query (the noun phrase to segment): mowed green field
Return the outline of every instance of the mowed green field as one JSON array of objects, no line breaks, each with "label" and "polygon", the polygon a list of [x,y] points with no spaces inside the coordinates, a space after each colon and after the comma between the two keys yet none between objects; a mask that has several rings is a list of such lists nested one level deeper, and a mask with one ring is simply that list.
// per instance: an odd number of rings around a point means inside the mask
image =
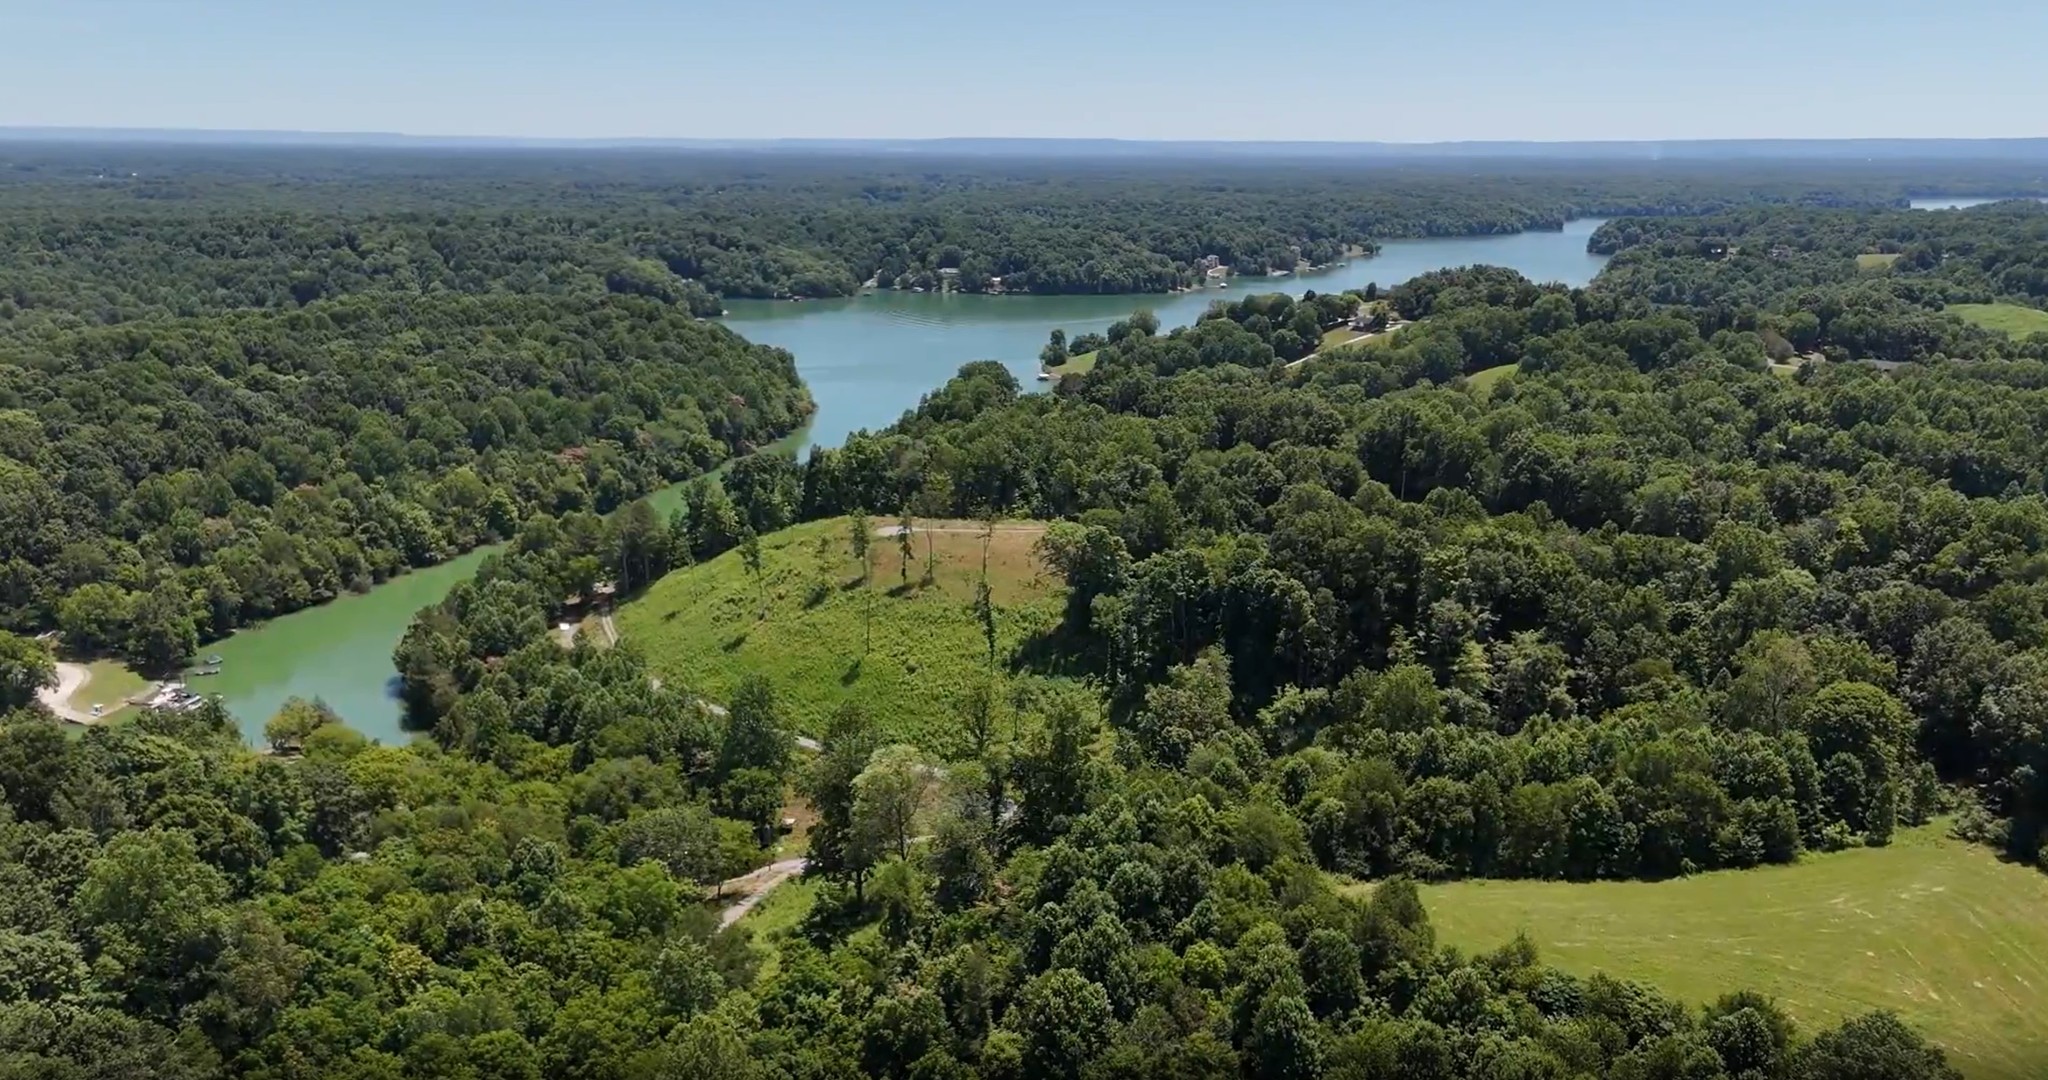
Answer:
[{"label": "mowed green field", "polygon": [[1955,304],[1947,306],[1944,310],[1978,326],[2020,337],[2040,332],[2048,332],[2048,312],[2012,304]]},{"label": "mowed green field", "polygon": [[1863,253],[1856,257],[1857,266],[1861,269],[1872,270],[1887,269],[1900,258],[1900,253]]},{"label": "mowed green field", "polygon": [[1316,350],[1321,351],[1343,346],[1369,336],[1346,326],[1340,326],[1323,332]]},{"label": "mowed green field", "polygon": [[1660,883],[1461,882],[1426,888],[1425,902],[1441,941],[1475,951],[1492,949],[1525,929],[1547,961],[1581,975],[1599,971],[1646,982],[1693,1004],[1703,1004],[1733,988],[1753,988],[1778,998],[1809,1031],[1873,1009],[1888,1008],[1943,1047],[1970,1080],[2019,1080],[2048,1076],[2048,874],[1999,861],[1983,848],[1950,838],[1936,825],[1903,832],[1891,847],[1809,856],[1798,865],[1714,873]]},{"label": "mowed green field", "polygon": [[[959,734],[952,720],[962,692],[987,665],[987,647],[972,605],[982,561],[982,525],[972,521],[942,521],[915,537],[908,585],[903,584],[897,539],[873,536],[872,645],[862,656],[865,603],[846,518],[797,525],[762,539],[763,585],[757,586],[737,550],[669,575],[620,610],[614,621],[624,639],[640,647],[661,677],[717,701],[727,700],[744,675],[756,671],[769,677],[797,729],[815,736],[843,701],[857,701],[882,730],[936,750],[956,748]],[[998,654],[1006,660],[1019,644],[1058,624],[1065,586],[1044,571],[1033,554],[1042,523],[997,523],[988,551],[989,576],[998,616]],[[921,585],[927,538],[938,557],[935,583]],[[878,516],[869,523],[878,530],[895,522]]]},{"label": "mowed green field", "polygon": [[1488,393],[1504,379],[1518,370],[1518,364],[1505,364],[1472,372],[1466,376],[1467,385],[1473,390],[1482,393]]},{"label": "mowed green field", "polygon": [[101,659],[86,663],[90,674],[87,682],[76,690],[66,704],[82,712],[89,711],[94,704],[102,705],[106,717],[128,708],[126,699],[140,694],[151,686],[151,682],[120,661]]}]

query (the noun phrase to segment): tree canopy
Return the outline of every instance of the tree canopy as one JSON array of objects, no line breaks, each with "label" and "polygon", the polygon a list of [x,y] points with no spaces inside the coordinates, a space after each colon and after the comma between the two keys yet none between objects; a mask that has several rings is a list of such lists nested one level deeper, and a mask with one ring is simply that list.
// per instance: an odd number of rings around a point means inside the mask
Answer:
[{"label": "tree canopy", "polygon": [[406,300],[366,295],[284,312],[242,312],[0,340],[0,505],[6,508],[0,530],[0,623],[21,631],[58,627],[75,647],[123,653],[152,668],[174,667],[205,639],[509,536],[533,512],[610,511],[661,485],[689,477],[794,429],[811,408],[787,353],[755,346],[659,301],[620,297],[584,303],[542,298],[442,296]]},{"label": "tree canopy", "polygon": [[[2048,816],[2048,343],[1985,334],[1940,312],[1959,299],[2039,304],[2040,212],[2011,207],[1938,220],[1887,207],[1949,166],[1470,170],[959,166],[933,171],[815,159],[352,155],[38,148],[0,175],[0,601],[0,1074],[44,1077],[895,1078],[922,1080],[1509,1077],[1952,1080],[1942,1051],[1888,1012],[1816,1029],[1740,986],[1706,1005],[1547,966],[1527,937],[1475,955],[1440,944],[1417,883],[1456,878],[1656,879],[1872,844],[1947,812],[1964,835],[2039,866]],[[853,706],[800,733],[760,675],[722,703],[654,678],[637,645],[548,632],[568,612],[735,548],[758,568],[762,536],[801,520],[847,517],[872,604],[871,515],[1049,519],[1037,558],[1067,589],[1063,616],[1007,654],[991,620],[949,761]],[[1237,297],[1170,331],[1144,312],[1056,346],[1097,353],[1094,369],[1028,395],[999,362],[969,362],[890,427],[795,461],[749,453],[798,425],[810,406],[790,358],[703,321],[725,295],[830,295],[878,284],[1105,292],[1182,285],[1211,254],[1248,267],[1320,260],[1386,236],[1534,228],[1592,211],[1626,214],[1594,237],[1615,262],[1587,289],[1535,283],[1500,268],[1451,268],[1372,294]],[[66,734],[31,701],[52,670],[31,629],[168,667],[209,636],[495,539],[505,546],[411,625],[393,651],[412,743],[374,745],[317,702],[288,702],[253,751],[217,704]],[[721,929],[720,894],[768,861],[784,811],[816,820],[791,908]],[[1322,332],[1355,319],[1407,327],[1323,351]],[[687,478],[681,509],[663,521],[644,494]],[[2030,184],[1986,165],[1970,183]]]}]

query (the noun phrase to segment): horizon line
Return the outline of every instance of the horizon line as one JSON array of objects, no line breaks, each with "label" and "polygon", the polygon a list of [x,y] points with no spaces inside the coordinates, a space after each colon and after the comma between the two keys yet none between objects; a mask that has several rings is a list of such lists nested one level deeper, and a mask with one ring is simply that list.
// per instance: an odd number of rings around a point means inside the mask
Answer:
[{"label": "horizon line", "polygon": [[60,125],[0,125],[0,139],[11,141],[222,142],[234,140],[324,142],[356,144],[475,143],[509,146],[588,147],[655,146],[718,148],[794,146],[864,147],[960,144],[1051,144],[1138,147],[1307,147],[1327,149],[1376,148],[1395,150],[1489,147],[1569,148],[1588,147],[1871,145],[1983,145],[2048,144],[2048,135],[1954,136],[1722,136],[1706,137],[1530,139],[1484,138],[1417,140],[1158,138],[1135,136],[982,135],[898,136],[813,136],[519,135],[361,130]]}]

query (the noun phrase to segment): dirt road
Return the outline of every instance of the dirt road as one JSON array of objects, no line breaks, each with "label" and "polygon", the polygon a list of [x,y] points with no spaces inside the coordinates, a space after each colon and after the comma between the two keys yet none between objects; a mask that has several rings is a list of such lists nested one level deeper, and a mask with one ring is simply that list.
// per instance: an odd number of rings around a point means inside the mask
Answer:
[{"label": "dirt road", "polygon": [[[981,535],[990,530],[979,524],[942,526],[918,525],[910,530],[913,536],[925,533],[973,535]],[[1044,531],[1044,525],[1037,523],[1022,524],[1016,523],[998,523],[993,531],[998,534],[1011,533],[1036,533]],[[875,537],[894,538],[904,531],[900,523],[878,526],[874,531]]]},{"label": "dirt road", "polygon": [[720,890],[728,894],[739,893],[741,898],[720,913],[719,929],[723,930],[735,924],[764,899],[775,888],[802,872],[806,862],[801,857],[778,861],[759,868],[747,874],[724,882]]}]

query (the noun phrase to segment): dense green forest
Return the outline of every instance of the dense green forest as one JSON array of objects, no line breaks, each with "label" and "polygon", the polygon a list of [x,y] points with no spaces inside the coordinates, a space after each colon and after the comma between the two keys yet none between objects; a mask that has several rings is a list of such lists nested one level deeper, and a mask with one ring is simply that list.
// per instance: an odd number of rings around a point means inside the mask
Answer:
[{"label": "dense green forest", "polygon": [[0,262],[0,326],[113,321],[145,313],[200,314],[231,307],[287,308],[356,292],[512,292],[580,296],[622,291],[683,301],[699,314],[716,313],[719,297],[847,296],[872,279],[882,286],[1069,293],[1161,292],[1199,282],[1206,257],[1250,274],[1329,262],[1386,238],[1554,229],[1571,217],[1712,212],[1759,204],[1893,206],[1915,190],[2042,190],[2039,180],[2020,166],[1711,164],[1588,167],[1568,164],[1363,166],[1326,163],[1147,162],[1140,164],[915,160],[833,155],[451,152],[224,151],[139,145],[79,147],[20,144],[0,148],[0,249],[20,255]]},{"label": "dense green forest", "polygon": [[[1393,291],[1393,304],[1428,321],[1386,342],[1321,357],[1294,379],[1279,373],[1271,340],[1291,321],[1284,298],[1240,304],[1184,332],[1126,335],[1056,397],[1021,395],[1000,367],[975,365],[891,432],[813,455],[804,491],[820,512],[888,503],[939,482],[954,506],[1065,519],[1047,553],[1074,589],[1061,657],[1102,680],[1136,753],[1178,767],[1213,739],[1247,733],[1268,753],[1343,751],[1302,778],[1296,812],[1326,866],[1358,873],[1651,876],[1793,858],[1801,848],[1876,841],[1939,805],[1943,777],[1983,797],[1983,834],[2034,860],[2045,806],[2030,779],[2048,741],[2019,703],[2041,692],[2043,489],[2043,345],[1980,345],[2012,356],[1884,374],[1854,363],[1811,368],[1793,380],[1766,371],[1765,325],[1712,331],[1674,312],[1603,313],[1601,294],[1538,288],[1503,270],[1437,274]],[[1520,373],[1488,394],[1467,389],[1461,376],[1506,363]]]},{"label": "dense green forest", "polygon": [[1695,1011],[1626,981],[1574,978],[1542,967],[1526,940],[1478,957],[1437,948],[1412,884],[1390,880],[1364,898],[1332,887],[1281,802],[1299,767],[1211,750],[1207,772],[1121,767],[1089,756],[1098,720],[1086,699],[1051,688],[1021,694],[1021,743],[997,738],[1018,810],[998,835],[982,769],[948,772],[938,834],[918,856],[847,872],[903,840],[896,810],[931,774],[910,748],[881,749],[865,717],[844,715],[808,780],[823,813],[813,864],[849,882],[821,887],[807,917],[769,948],[742,928],[718,933],[694,886],[745,866],[757,848],[745,831],[706,812],[703,792],[743,792],[792,753],[767,689],[743,693],[717,722],[673,691],[654,690],[631,650],[568,653],[543,642],[508,654],[470,707],[499,733],[451,749],[370,747],[308,706],[294,706],[272,727],[304,750],[297,758],[253,757],[218,713],[160,713],[74,741],[34,721],[0,728],[0,774],[10,818],[1,826],[0,1063],[17,1075],[57,1077],[977,1077],[1639,1077],[1952,1078],[1937,1052],[1884,1013],[1803,1033],[1770,1000],[1736,993]]},{"label": "dense green forest", "polygon": [[[1450,1058],[1424,1064],[1422,991],[1389,982],[1373,935],[1412,894],[1384,885],[1364,903],[1326,892],[1324,872],[1382,881],[1463,877],[1648,878],[1796,860],[1803,852],[1888,843],[1896,828],[1951,811],[1964,833],[2024,861],[2039,861],[2045,803],[2034,778],[2048,754],[2042,584],[2048,343],[2012,343],[1910,303],[1906,274],[1861,305],[1859,275],[1781,286],[1823,296],[1807,327],[1796,298],[1662,302],[1605,279],[1576,292],[1481,268],[1428,275],[1376,297],[1416,326],[1291,371],[1280,363],[1354,312],[1364,297],[1244,297],[1170,334],[1138,316],[1104,334],[1094,373],[1027,396],[1000,364],[971,364],[891,430],[815,451],[803,467],[757,458],[722,487],[702,487],[668,528],[521,552],[499,610],[465,595],[419,623],[400,656],[415,714],[450,751],[491,758],[552,730],[493,670],[491,635],[523,604],[560,593],[574,562],[657,548],[656,566],[745,545],[753,530],[870,508],[1056,518],[1042,555],[1071,588],[1066,622],[962,697],[970,754],[932,787],[945,808],[921,859],[876,842],[858,781],[916,788],[917,751],[885,749],[888,718],[846,715],[828,727],[808,784],[824,817],[810,866],[830,881],[785,949],[824,946],[842,964],[871,940],[843,935],[874,920],[921,987],[953,985],[932,950],[974,942],[1020,990],[977,1046],[944,988],[933,1006],[951,1038],[917,1043],[917,1061],[1003,1076],[1015,1051],[1028,1075],[1946,1075],[1881,1017],[1749,1060],[1715,1037],[1731,1005],[1587,1057],[1532,1029],[1454,1034]],[[1103,994],[1104,1032],[1095,1045],[1043,1047],[1032,988],[1058,980],[1063,999]],[[1341,911],[1337,926],[1300,912],[1278,917],[1271,981],[1238,954],[1260,917],[1225,914],[1238,899]],[[1786,375],[1787,347],[1854,356],[1889,338],[1915,341],[1900,372],[1825,360]],[[1669,277],[1718,267],[1728,251],[1686,243],[1661,254]],[[1222,994],[1191,993],[1189,963],[1224,947]],[[871,1073],[922,1074],[882,1057],[866,1027],[845,1052]],[[1319,1002],[1324,949],[1341,954],[1344,989]],[[741,797],[707,776],[706,799],[742,819]],[[954,937],[953,904],[1001,928]],[[1082,678],[1100,698],[1037,682],[1043,673]],[[1506,366],[1514,375],[1484,391],[1465,376]],[[755,1052],[773,1044],[774,1018],[757,1012]],[[863,1024],[911,1006],[889,999],[866,1007]],[[1149,983],[1147,955],[1174,970]],[[1924,341],[1890,323],[1932,326]]]},{"label": "dense green forest", "polygon": [[[1782,1005],[1734,986],[1710,1003],[1548,967],[1528,938],[1476,956],[1439,944],[1416,883],[1456,878],[1657,879],[1872,844],[1937,815],[2014,860],[2041,863],[2048,800],[2048,338],[2014,342],[1940,312],[1949,301],[2030,298],[2040,216],[2006,208],[1935,218],[1888,210],[1898,178],[1752,178],[1764,210],[1640,182],[1635,215],[1601,232],[1614,266],[1588,289],[1544,285],[1492,267],[1444,270],[1371,296],[1239,297],[1172,331],[1139,314],[1101,334],[1094,369],[1028,395],[1000,363],[970,362],[890,428],[808,456],[745,455],[665,521],[639,495],[767,442],[807,411],[790,359],[692,317],[695,290],[645,295],[591,278],[575,244],[515,257],[553,184],[623,200],[615,163],[537,180],[506,164],[500,228],[469,230],[474,187],[302,157],[291,185],[256,163],[79,189],[59,167],[17,168],[0,195],[40,206],[0,220],[131,213],[246,237],[236,211],[191,213],[239,189],[253,213],[375,218],[411,192],[485,252],[434,285],[339,275],[310,302],[273,289],[307,269],[295,239],[241,286],[122,278],[128,255],[12,262],[62,266],[103,309],[15,303],[0,345],[0,424],[13,625],[154,656],[160,621],[255,618],[494,537],[507,546],[412,625],[394,655],[414,745],[372,746],[316,703],[288,704],[253,753],[218,708],[153,713],[71,737],[30,705],[51,664],[40,643],[0,634],[0,1071],[32,1077],[895,1078],[1600,1078],[1945,1080],[1958,1075],[1925,1036],[1883,1011],[1803,1029]],[[765,677],[717,703],[656,679],[635,645],[562,644],[549,629],[606,580],[629,593],[680,565],[734,551],[757,566],[763,533],[847,513],[863,553],[876,520],[1009,516],[1051,519],[1038,555],[1067,588],[1064,618],[958,690],[957,753],[904,744],[891,716],[842,708],[804,747]],[[720,927],[717,884],[765,863],[783,816],[811,816],[801,903],[784,920]],[[956,204],[999,224],[1032,200],[1027,180],[970,172],[919,179],[877,223]],[[687,205],[832,205],[868,179],[793,170]],[[1064,201],[1078,223],[1193,182],[1166,172],[1153,189],[1081,169],[1061,184],[1122,194]],[[1288,366],[1369,302],[1413,325]],[[1616,208],[1629,179],[1552,173],[1530,190],[1604,194]],[[877,590],[867,555],[840,588]]]},{"label": "dense green forest", "polygon": [[1867,278],[1902,301],[1924,307],[1952,303],[2012,301],[2038,307],[2048,302],[2048,205],[2024,200],[1977,208],[1963,214],[1903,211],[1790,211],[1765,208],[1708,217],[1664,219],[1627,218],[1606,222],[1591,240],[1593,250],[1619,254],[1601,284],[1610,291],[1667,304],[1766,305],[1797,309],[1813,307],[1811,291]]}]

